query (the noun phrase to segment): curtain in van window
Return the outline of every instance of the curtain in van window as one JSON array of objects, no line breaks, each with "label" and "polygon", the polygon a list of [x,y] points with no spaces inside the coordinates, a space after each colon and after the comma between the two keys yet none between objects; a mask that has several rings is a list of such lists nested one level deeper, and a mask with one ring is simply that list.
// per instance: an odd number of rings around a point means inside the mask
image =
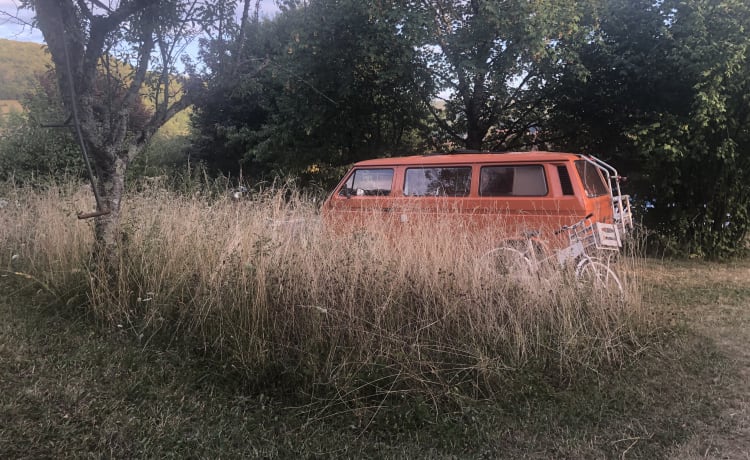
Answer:
[{"label": "curtain in van window", "polygon": [[547,188],[542,167],[535,167],[519,167],[515,168],[515,174],[513,186],[513,195],[520,196],[541,196],[547,194]]},{"label": "curtain in van window", "polygon": [[542,196],[546,195],[548,190],[543,167],[540,165],[522,166],[487,166],[481,168],[480,179],[480,196]]}]

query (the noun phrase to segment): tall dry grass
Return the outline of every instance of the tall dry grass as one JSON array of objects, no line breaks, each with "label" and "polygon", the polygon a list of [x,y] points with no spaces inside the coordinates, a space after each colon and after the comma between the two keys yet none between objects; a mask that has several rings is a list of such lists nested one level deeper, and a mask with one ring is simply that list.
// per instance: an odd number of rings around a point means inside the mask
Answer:
[{"label": "tall dry grass", "polygon": [[322,224],[313,202],[291,188],[271,189],[240,202],[175,194],[154,186],[130,195],[124,203],[119,267],[114,277],[103,274],[93,249],[92,222],[76,220],[74,212],[90,206],[90,196],[72,186],[60,186],[41,191],[5,187],[6,204],[0,211],[0,252],[6,272],[25,275],[56,297],[60,304],[82,304],[100,320],[132,330],[144,340],[156,333],[165,333],[200,345],[255,380],[274,379],[311,393],[323,391],[344,402],[383,395],[417,392],[440,398],[454,394],[488,397],[501,392],[532,367],[559,378],[572,378],[581,370],[620,364],[637,348],[645,323],[631,257],[618,263],[628,298],[596,295],[563,270],[547,270],[524,277],[499,277],[476,262],[487,246],[485,237],[463,231],[452,222],[413,222],[406,226],[374,216],[360,230],[333,231]]}]

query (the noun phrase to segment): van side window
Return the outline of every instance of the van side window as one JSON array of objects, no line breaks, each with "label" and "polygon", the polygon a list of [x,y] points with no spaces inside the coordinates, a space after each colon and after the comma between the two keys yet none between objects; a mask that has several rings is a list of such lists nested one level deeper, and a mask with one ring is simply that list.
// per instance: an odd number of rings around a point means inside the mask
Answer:
[{"label": "van side window", "polygon": [[575,195],[573,188],[570,176],[566,165],[558,165],[557,168],[558,173],[562,191],[563,195]]},{"label": "van side window", "polygon": [[403,191],[405,196],[450,196],[455,197],[466,196],[470,193],[471,173],[471,167],[468,166],[464,167],[459,167],[408,168],[406,171]]},{"label": "van side window", "polygon": [[576,167],[587,194],[590,198],[609,194],[609,189],[600,172],[595,166],[584,160],[575,160]]},{"label": "van side window", "polygon": [[393,177],[393,169],[358,169],[353,172],[339,192],[340,196],[386,196],[391,193]]},{"label": "van side window", "polygon": [[543,166],[538,165],[522,166],[486,166],[481,168],[479,190],[480,196],[545,196],[548,192],[547,184]]}]

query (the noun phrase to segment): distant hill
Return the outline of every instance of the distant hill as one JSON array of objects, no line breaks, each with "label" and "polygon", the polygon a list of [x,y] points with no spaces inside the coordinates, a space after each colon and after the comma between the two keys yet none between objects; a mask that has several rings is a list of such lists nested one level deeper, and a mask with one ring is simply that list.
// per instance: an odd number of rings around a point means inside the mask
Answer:
[{"label": "distant hill", "polygon": [[0,115],[4,115],[13,112],[17,112],[19,113],[23,111],[22,105],[16,100],[4,100],[0,99]]},{"label": "distant hill", "polygon": [[[18,102],[23,100],[24,95],[33,89],[36,83],[36,75],[47,71],[52,62],[50,55],[45,52],[44,48],[41,44],[0,39],[0,117],[7,115],[11,111],[21,112],[23,106]],[[189,130],[189,119],[190,109],[186,109],[172,119],[161,129],[161,133],[169,137],[186,134]],[[153,107],[152,101],[145,100],[146,107]]]},{"label": "distant hill", "polygon": [[0,39],[0,100],[21,100],[25,94],[33,88],[36,74],[45,72],[51,63],[51,59],[40,44]]}]

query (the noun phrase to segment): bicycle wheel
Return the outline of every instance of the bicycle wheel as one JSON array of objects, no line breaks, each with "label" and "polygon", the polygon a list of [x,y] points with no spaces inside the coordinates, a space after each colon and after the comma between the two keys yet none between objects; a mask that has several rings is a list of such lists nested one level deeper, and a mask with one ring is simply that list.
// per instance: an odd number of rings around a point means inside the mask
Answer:
[{"label": "bicycle wheel", "polygon": [[624,292],[621,281],[614,271],[605,264],[589,258],[585,258],[580,262],[576,268],[576,276],[578,280],[592,287],[595,291],[608,293],[610,295],[615,295],[620,298],[624,298]]},{"label": "bicycle wheel", "polygon": [[485,269],[498,276],[511,277],[519,280],[530,277],[534,270],[532,262],[520,250],[510,247],[500,247],[489,251],[480,258],[480,265]]}]

